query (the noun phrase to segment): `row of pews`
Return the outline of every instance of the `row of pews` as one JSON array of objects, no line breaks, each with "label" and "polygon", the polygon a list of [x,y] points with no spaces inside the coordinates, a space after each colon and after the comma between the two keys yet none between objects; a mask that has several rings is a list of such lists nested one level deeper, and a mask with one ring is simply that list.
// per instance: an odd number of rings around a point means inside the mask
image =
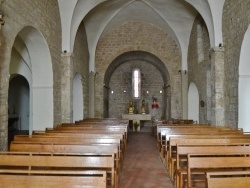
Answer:
[{"label": "row of pews", "polygon": [[246,188],[250,187],[250,135],[242,130],[240,129],[234,129],[227,127],[217,127],[199,124],[165,124],[159,121],[155,127],[156,130],[154,135],[157,139],[157,146],[161,158],[166,168],[175,188],[193,188],[197,187],[206,188]]},{"label": "row of pews", "polygon": [[1,187],[18,187],[23,188],[32,187],[47,187],[45,188],[60,187],[64,188],[73,187],[94,187],[103,188],[107,187],[118,188],[119,174],[121,170],[127,145],[128,122],[121,122],[120,120],[98,119],[87,119],[73,124],[63,124],[55,128],[48,128],[44,131],[34,131],[32,135],[16,135],[10,146],[10,151],[6,152],[0,152],[0,181]]}]

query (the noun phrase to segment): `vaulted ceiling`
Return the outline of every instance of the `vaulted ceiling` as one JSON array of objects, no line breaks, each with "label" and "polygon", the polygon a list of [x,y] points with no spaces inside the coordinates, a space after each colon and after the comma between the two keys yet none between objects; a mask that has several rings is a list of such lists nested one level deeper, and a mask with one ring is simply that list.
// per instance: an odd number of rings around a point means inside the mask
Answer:
[{"label": "vaulted ceiling", "polygon": [[182,57],[182,69],[187,69],[187,52],[191,30],[195,17],[199,14],[202,16],[207,26],[209,33],[211,47],[216,46],[222,42],[221,28],[223,7],[225,0],[145,0],[58,0],[60,10],[62,26],[62,35],[63,39],[62,44],[62,51],[67,50],[68,52],[72,51],[77,30],[81,22],[83,21],[85,25],[87,34],[90,57],[90,70],[95,71],[94,56],[95,58],[95,49],[100,38],[115,28],[124,23],[133,21],[150,23],[164,30],[174,39],[181,49]]}]

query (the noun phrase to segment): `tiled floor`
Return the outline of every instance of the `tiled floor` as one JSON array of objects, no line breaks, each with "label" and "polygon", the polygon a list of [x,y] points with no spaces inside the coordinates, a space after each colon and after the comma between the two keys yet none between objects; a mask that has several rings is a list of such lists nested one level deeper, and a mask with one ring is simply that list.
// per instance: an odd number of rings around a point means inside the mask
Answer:
[{"label": "tiled floor", "polygon": [[129,132],[129,139],[128,148],[126,152],[125,158],[122,171],[120,175],[120,181],[119,188],[173,188],[172,184],[166,171],[163,164],[160,159],[159,154],[156,148],[156,139],[151,136],[150,132],[145,132],[133,133]]}]

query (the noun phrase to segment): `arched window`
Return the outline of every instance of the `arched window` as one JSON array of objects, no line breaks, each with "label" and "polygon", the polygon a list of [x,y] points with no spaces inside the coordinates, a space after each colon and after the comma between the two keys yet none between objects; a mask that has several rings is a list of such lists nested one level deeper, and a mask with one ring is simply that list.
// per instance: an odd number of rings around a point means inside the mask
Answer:
[{"label": "arched window", "polygon": [[141,76],[140,69],[137,68],[133,70],[132,75],[132,97],[136,99],[139,99],[141,96]]}]

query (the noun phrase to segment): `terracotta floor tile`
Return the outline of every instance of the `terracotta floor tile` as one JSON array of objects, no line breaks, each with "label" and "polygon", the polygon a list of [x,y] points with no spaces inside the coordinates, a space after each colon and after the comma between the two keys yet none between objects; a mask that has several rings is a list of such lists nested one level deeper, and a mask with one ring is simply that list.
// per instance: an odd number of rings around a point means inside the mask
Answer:
[{"label": "terracotta floor tile", "polygon": [[163,164],[160,159],[159,153],[156,148],[156,139],[148,132],[144,132],[134,133],[130,132],[128,139],[129,139],[128,148],[126,152],[122,171],[120,174],[119,188],[174,188],[171,182],[167,172]]}]

